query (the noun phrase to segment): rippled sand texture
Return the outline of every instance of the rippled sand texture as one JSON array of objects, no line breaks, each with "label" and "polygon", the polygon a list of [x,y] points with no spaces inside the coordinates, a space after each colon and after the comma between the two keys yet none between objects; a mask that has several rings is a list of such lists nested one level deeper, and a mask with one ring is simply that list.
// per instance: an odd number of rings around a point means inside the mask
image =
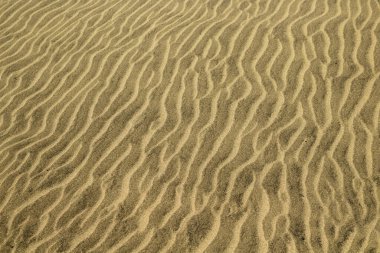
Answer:
[{"label": "rippled sand texture", "polygon": [[0,252],[247,252],[380,252],[380,128],[380,2],[376,0],[138,0],[1,0],[0,5]]}]

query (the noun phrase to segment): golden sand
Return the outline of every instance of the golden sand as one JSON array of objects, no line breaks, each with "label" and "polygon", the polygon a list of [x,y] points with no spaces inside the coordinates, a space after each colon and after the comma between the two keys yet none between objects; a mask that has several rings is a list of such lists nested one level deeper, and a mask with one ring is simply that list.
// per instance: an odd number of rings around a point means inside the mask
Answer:
[{"label": "golden sand", "polygon": [[380,252],[380,128],[380,0],[51,0],[0,0],[0,252],[174,252],[244,252],[333,252]]}]

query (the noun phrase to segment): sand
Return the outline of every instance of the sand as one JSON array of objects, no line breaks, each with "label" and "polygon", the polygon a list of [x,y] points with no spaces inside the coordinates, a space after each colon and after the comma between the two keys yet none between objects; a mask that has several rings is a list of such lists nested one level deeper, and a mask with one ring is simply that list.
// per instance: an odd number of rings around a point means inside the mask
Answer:
[{"label": "sand", "polygon": [[0,252],[172,252],[176,253],[197,252],[290,252],[380,252],[380,2],[375,0],[44,0],[1,0],[0,5]]}]

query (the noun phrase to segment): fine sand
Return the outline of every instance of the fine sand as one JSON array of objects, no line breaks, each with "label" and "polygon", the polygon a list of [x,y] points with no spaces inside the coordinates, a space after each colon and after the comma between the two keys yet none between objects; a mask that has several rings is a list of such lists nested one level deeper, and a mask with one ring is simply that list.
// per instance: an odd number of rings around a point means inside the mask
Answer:
[{"label": "fine sand", "polygon": [[0,0],[0,252],[94,252],[98,253],[119,252],[208,252],[212,253],[343,252],[380,253],[380,0]]}]

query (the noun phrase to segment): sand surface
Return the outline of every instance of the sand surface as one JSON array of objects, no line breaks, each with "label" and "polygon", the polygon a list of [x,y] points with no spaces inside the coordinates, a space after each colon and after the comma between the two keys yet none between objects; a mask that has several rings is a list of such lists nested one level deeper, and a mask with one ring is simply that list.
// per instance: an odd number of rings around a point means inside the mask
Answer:
[{"label": "sand surface", "polygon": [[380,252],[380,1],[373,0],[0,0],[0,252],[153,252],[209,252],[213,253],[230,252],[332,252]]}]

